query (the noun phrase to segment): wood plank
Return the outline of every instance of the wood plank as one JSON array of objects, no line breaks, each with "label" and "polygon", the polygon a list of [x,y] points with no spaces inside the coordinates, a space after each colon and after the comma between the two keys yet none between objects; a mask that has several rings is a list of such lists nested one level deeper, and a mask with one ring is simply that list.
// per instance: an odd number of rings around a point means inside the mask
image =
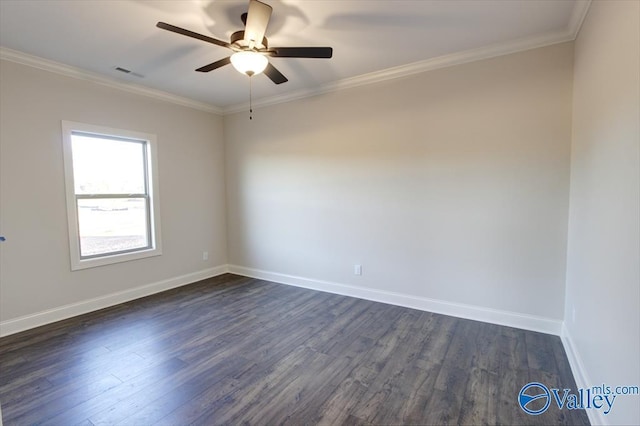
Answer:
[{"label": "wood plank", "polygon": [[[174,377],[172,381],[165,386],[154,386],[143,390],[141,394],[129,401],[115,405],[107,411],[100,413],[89,418],[94,424],[113,424],[120,423],[130,425],[151,425],[155,424],[177,409],[195,400],[204,394],[206,398],[210,398],[211,391],[215,390],[220,398],[220,390],[225,389],[229,381],[228,377],[230,373],[248,362],[240,356],[232,358],[220,356],[200,364],[200,369],[197,375],[191,374]],[[134,404],[135,401],[143,401],[143,404]],[[185,418],[177,424],[186,422]]]},{"label": "wood plank", "polygon": [[497,374],[475,366],[471,368],[470,375],[460,412],[458,420],[458,424],[497,424],[497,403],[499,383],[499,376]]},{"label": "wood plank", "polygon": [[551,341],[555,336],[546,335],[541,333],[527,332],[525,335],[525,341],[527,349],[527,361],[529,369],[545,371],[552,373],[556,373],[557,369]]},{"label": "wood plank", "polygon": [[528,416],[517,404],[517,394],[524,385],[534,379],[552,386],[574,389],[575,383],[559,338],[552,336],[288,286],[228,274],[0,339],[0,398],[5,424],[208,424],[538,424],[589,424],[585,412],[553,409],[539,416]]},{"label": "wood plank", "polygon": [[533,424],[535,420],[534,416],[527,415],[519,406],[517,400],[520,389],[530,381],[529,377],[528,370],[505,369],[500,375],[500,381],[498,387],[498,397],[497,424],[514,425],[524,425]]},{"label": "wood plank", "polygon": [[[315,414],[311,416],[309,423],[316,424],[347,424],[357,403],[363,398],[369,387],[376,375],[375,371],[361,365],[357,365],[344,380],[337,385],[330,398],[316,408]],[[288,423],[295,425],[294,420]]]},{"label": "wood plank", "polygon": [[[121,384],[85,400],[61,411],[56,415],[41,418],[37,423],[56,425],[74,424],[84,420],[113,406],[128,401],[136,400],[139,405],[144,405],[147,401],[147,396],[150,389],[165,388],[171,386],[181,374],[198,374],[199,370],[189,370],[184,362],[174,358],[167,361],[157,366],[157,368],[151,369]],[[48,407],[40,397],[36,400],[40,406],[34,409],[35,413],[41,415],[42,409]]]}]

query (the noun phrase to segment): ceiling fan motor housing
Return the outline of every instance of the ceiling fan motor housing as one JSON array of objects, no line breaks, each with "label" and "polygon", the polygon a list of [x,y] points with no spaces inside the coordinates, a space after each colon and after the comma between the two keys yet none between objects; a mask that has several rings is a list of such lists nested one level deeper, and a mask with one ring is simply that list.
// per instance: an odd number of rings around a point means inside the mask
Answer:
[{"label": "ceiling fan motor housing", "polygon": [[[239,50],[245,50],[249,49],[249,42],[244,39],[245,30],[240,30],[242,31],[237,31],[232,34],[230,38],[230,44]],[[268,41],[266,37],[263,37],[262,43],[254,43],[256,44],[252,47],[257,50],[262,49],[268,49]]]}]

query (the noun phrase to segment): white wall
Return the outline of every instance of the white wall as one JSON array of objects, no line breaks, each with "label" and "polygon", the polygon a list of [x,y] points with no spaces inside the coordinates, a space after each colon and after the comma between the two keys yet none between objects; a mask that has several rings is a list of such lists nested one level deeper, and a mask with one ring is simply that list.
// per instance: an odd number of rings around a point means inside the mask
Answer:
[{"label": "white wall", "polygon": [[[250,271],[260,270],[383,291],[558,320],[563,317],[571,125],[572,42],[443,69],[400,79],[254,110],[253,122],[242,112],[224,118],[228,195],[229,262]],[[364,265],[362,277],[352,275],[355,263]]]},{"label": "white wall", "polygon": [[[0,73],[0,228],[8,240],[0,245],[0,321],[4,322],[104,296],[180,277],[226,264],[226,236],[223,138],[221,117],[85,81],[68,77],[2,60]],[[72,272],[70,268],[66,216],[61,129],[61,119],[157,134],[158,146],[163,253],[158,257]],[[203,261],[201,253],[209,251],[209,261]],[[43,319],[56,319],[55,315]]]},{"label": "white wall", "polygon": [[[573,111],[573,130],[565,322],[569,340],[577,358],[578,378],[588,385],[604,383],[612,385],[640,385],[640,118],[640,1],[594,1],[576,41]],[[611,413],[597,420],[613,424],[640,424],[640,405],[637,397],[619,397]]]}]

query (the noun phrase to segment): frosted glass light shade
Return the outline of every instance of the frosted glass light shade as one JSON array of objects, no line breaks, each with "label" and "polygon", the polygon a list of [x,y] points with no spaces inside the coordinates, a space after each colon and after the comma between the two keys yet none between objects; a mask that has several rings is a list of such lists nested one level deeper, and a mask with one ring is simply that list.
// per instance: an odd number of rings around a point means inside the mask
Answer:
[{"label": "frosted glass light shade", "polygon": [[231,62],[235,69],[244,74],[251,75],[262,73],[268,64],[268,59],[263,55],[259,53],[247,51],[234,53],[230,58]]}]

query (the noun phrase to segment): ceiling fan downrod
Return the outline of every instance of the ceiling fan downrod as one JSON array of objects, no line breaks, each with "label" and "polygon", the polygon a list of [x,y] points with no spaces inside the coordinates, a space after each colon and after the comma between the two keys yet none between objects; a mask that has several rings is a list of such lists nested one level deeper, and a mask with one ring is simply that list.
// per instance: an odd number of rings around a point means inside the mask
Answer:
[{"label": "ceiling fan downrod", "polygon": [[253,114],[252,105],[252,77],[254,73],[252,71],[248,71],[246,74],[249,76],[250,96],[249,110],[250,112],[249,119],[252,120],[252,112]]}]

